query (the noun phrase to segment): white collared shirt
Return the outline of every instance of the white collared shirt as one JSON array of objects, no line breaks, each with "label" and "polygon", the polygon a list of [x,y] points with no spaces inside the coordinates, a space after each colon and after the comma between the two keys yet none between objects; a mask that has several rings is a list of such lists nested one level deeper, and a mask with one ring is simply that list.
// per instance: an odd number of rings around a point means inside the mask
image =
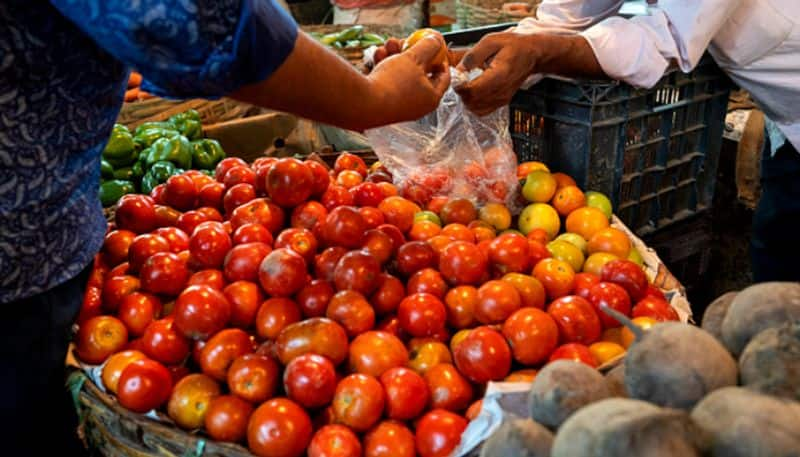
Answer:
[{"label": "white collared shirt", "polygon": [[747,90],[765,113],[796,148],[800,150],[800,0],[661,0],[648,8],[649,14],[627,19],[615,16],[624,2],[619,0],[544,0],[539,7],[536,19],[524,19],[517,28],[517,32],[528,33],[544,32],[579,33],[588,40],[603,70],[611,77],[638,87],[650,87],[657,83],[671,62],[676,62],[682,70],[688,72],[696,65],[707,49],[719,65],[738,85]]}]

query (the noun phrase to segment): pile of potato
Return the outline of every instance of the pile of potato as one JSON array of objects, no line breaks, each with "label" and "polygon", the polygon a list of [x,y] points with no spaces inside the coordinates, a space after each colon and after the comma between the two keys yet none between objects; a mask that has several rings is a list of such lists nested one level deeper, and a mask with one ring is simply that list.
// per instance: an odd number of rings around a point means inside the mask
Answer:
[{"label": "pile of potato", "polygon": [[702,327],[676,322],[663,322],[644,332],[636,328],[623,316],[610,312],[638,335],[636,342],[630,347],[622,364],[605,374],[578,362],[562,360],[545,365],[533,382],[528,398],[529,418],[509,417],[483,445],[480,456],[576,457],[661,456],[787,457],[800,455],[800,283],[773,282],[754,285],[744,290],[723,295],[710,305],[702,318]]}]

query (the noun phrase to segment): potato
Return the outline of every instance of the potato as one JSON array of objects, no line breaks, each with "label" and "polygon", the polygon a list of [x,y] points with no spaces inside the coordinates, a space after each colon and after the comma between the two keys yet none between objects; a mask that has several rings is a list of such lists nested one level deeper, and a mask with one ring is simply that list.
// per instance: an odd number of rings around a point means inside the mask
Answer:
[{"label": "potato", "polygon": [[528,398],[528,402],[531,418],[544,425],[555,429],[573,413],[585,405],[612,396],[603,376],[597,370],[582,363],[570,360],[558,360],[546,365],[537,375],[531,386]]},{"label": "potato", "polygon": [[689,418],[688,413],[683,411],[659,407],[643,401],[631,399],[611,398],[594,403],[579,410],[562,425],[556,436],[551,453],[552,457],[625,457],[636,456],[659,457],[691,457],[700,455],[699,448],[703,446],[697,428]]},{"label": "potato", "polygon": [[737,295],[739,291],[732,291],[724,294],[719,297],[710,304],[708,306],[704,312],[701,322],[701,327],[710,333],[719,340],[722,341],[721,326],[724,318],[732,301]]},{"label": "potato", "polygon": [[788,322],[800,322],[800,283],[782,282],[769,282],[753,285],[743,290],[734,298],[722,323],[722,339],[728,350],[736,356],[740,354],[747,344],[756,334],[765,329]]},{"label": "potato", "polygon": [[800,324],[787,323],[781,326],[767,329],[759,333],[748,343],[739,359],[740,380],[742,385],[765,394],[783,397],[796,401],[800,400]]},{"label": "potato", "polygon": [[800,455],[800,404],[780,399],[740,387],[729,387],[715,391],[701,401],[691,413],[691,418],[702,429],[705,443],[705,450],[714,457],[787,457]]},{"label": "potato", "polygon": [[480,453],[480,457],[549,457],[554,437],[552,433],[545,427],[531,419],[509,418],[504,421],[483,444]]},{"label": "potato", "polygon": [[606,383],[612,396],[617,397],[625,398],[629,397],[625,385],[625,372],[624,363],[621,363],[605,374]]}]

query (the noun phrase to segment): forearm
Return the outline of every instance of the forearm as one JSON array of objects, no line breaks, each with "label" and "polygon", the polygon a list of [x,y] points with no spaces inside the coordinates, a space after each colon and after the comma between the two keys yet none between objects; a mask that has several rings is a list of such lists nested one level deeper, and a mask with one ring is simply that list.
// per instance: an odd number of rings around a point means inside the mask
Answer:
[{"label": "forearm", "polygon": [[541,35],[531,35],[530,39],[535,41],[535,48],[540,54],[536,61],[534,72],[538,73],[553,74],[576,78],[593,79],[604,79],[608,78],[599,63],[589,42],[580,35],[561,35],[543,34]]}]

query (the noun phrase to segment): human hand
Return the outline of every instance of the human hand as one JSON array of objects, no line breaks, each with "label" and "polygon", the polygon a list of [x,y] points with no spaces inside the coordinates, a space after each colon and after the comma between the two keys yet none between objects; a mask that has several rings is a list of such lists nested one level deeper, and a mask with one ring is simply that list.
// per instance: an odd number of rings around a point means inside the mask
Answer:
[{"label": "human hand", "polygon": [[[384,45],[378,46],[373,58],[373,65],[376,65],[386,58],[399,53],[402,51],[404,40],[396,38],[388,38]],[[468,50],[466,49],[449,49],[448,47],[447,53],[449,64],[454,67],[460,63],[461,59]]]},{"label": "human hand", "polygon": [[455,88],[468,108],[479,115],[486,115],[503,106],[509,104],[514,94],[535,69],[541,53],[535,35],[523,34],[512,32],[487,34],[479,43],[464,55],[458,67],[461,70],[467,72],[476,68],[484,69],[483,73],[475,79]]},{"label": "human hand", "polygon": [[381,102],[376,105],[381,107],[381,113],[377,114],[382,124],[386,124],[417,119],[436,109],[442,97],[450,84],[449,66],[436,62],[435,58],[445,44],[441,38],[426,37],[404,52],[390,56],[377,65],[369,76],[373,96]]}]

